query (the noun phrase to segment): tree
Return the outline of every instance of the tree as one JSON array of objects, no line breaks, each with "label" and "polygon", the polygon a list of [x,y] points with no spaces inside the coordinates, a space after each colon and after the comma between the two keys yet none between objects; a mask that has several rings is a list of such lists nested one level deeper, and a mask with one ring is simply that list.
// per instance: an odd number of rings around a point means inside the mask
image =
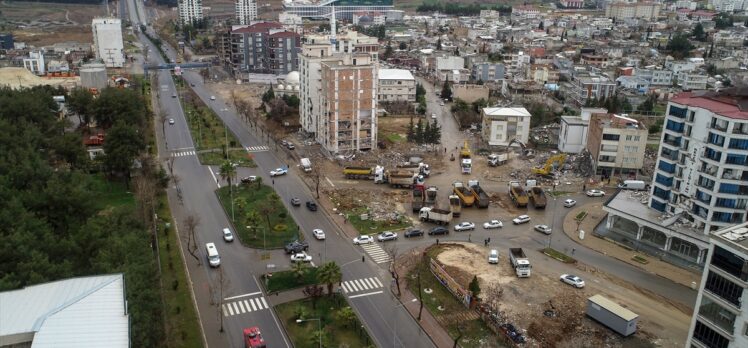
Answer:
[{"label": "tree", "polygon": [[68,96],[67,101],[68,108],[77,115],[81,124],[88,125],[92,119],[94,99],[92,94],[87,90],[83,88],[74,88]]},{"label": "tree", "polygon": [[716,29],[722,29],[729,28],[733,26],[733,18],[729,13],[723,12],[715,16],[714,20]]},{"label": "tree", "polygon": [[405,42],[400,42],[399,45],[399,49],[402,50],[406,50],[408,46],[407,45]]},{"label": "tree", "polygon": [[440,95],[442,99],[451,100],[452,100],[452,92],[451,87],[449,81],[445,78],[441,93]]},{"label": "tree", "polygon": [[477,277],[478,276],[474,276],[468,287],[471,292],[472,292],[473,298],[477,300],[479,297],[480,291],[481,291]]},{"label": "tree", "polygon": [[392,56],[393,50],[391,43],[392,42],[388,42],[386,46],[385,51],[382,56],[383,60],[385,61]]},{"label": "tree", "polygon": [[441,39],[440,37],[437,41],[436,46],[436,50],[442,50],[442,44]]},{"label": "tree", "polygon": [[696,40],[701,41],[706,41],[706,34],[704,30],[703,26],[700,22],[696,24],[696,25],[692,31],[692,35]]},{"label": "tree", "polygon": [[348,325],[355,322],[356,318],[356,314],[355,313],[350,306],[340,308],[336,313],[336,316],[339,321],[343,323],[343,326],[347,328],[349,327]]},{"label": "tree", "polygon": [[544,21],[541,20],[538,26],[538,29],[542,30],[545,29],[544,26]]},{"label": "tree", "polygon": [[422,272],[418,271],[417,276],[417,282],[419,301],[419,310],[417,318],[418,321],[420,321],[422,316],[423,304],[423,290],[421,280],[421,273]]},{"label": "tree", "polygon": [[312,305],[313,310],[316,310],[316,305],[319,298],[324,295],[324,290],[322,287],[315,284],[313,284],[305,287],[303,291],[304,294],[311,299]]},{"label": "tree", "polygon": [[261,217],[257,212],[256,210],[248,210],[245,216],[245,221],[244,219],[245,226],[249,226],[254,233],[253,236],[254,239],[257,239],[258,237],[257,231],[260,223],[261,223]]},{"label": "tree", "polygon": [[145,124],[145,115],[146,113],[145,104],[141,97],[136,91],[131,89],[106,88],[101,91],[99,96],[93,104],[92,110],[94,119],[97,121],[98,125],[106,129],[112,127],[117,121],[121,121],[126,124],[139,129],[143,129]]},{"label": "tree", "polygon": [[414,124],[413,117],[410,117],[410,121],[406,132],[406,138],[408,142],[414,142],[415,140],[415,126]]},{"label": "tree", "polygon": [[297,282],[300,283],[306,274],[308,270],[308,268],[305,263],[301,262],[296,262],[292,264],[291,269],[292,274],[296,277]]},{"label": "tree", "polygon": [[429,131],[428,143],[435,145],[441,143],[441,128],[436,119],[432,119],[431,127],[429,129],[430,133]]},{"label": "tree", "polygon": [[666,49],[670,51],[674,57],[680,59],[686,57],[690,54],[690,50],[694,47],[690,43],[686,34],[682,33],[676,33],[667,44]]},{"label": "tree", "polygon": [[415,143],[420,144],[423,142],[424,136],[424,129],[422,119],[419,119],[416,127],[415,132],[414,139]]},{"label": "tree", "polygon": [[283,99],[277,99],[274,99],[269,103],[270,105],[269,117],[277,122],[281,122],[290,112],[290,108]]},{"label": "tree", "polygon": [[112,173],[124,174],[124,181],[128,186],[132,166],[139,153],[145,149],[145,145],[142,137],[135,128],[122,122],[117,122],[108,132],[103,147],[105,153],[104,162],[105,167]]},{"label": "tree", "polygon": [[341,281],[342,277],[341,269],[339,265],[333,261],[330,261],[325,264],[319,268],[317,275],[319,281],[327,285],[328,293],[329,296],[332,296],[333,292],[332,291],[334,283],[338,283]]},{"label": "tree", "polygon": [[197,256],[196,252],[198,248],[197,243],[195,236],[196,230],[200,223],[199,217],[195,215],[188,215],[184,222],[185,228],[187,232],[186,234],[187,242],[187,249],[189,254],[196,260],[198,265],[201,265],[201,259]]},{"label": "tree", "polygon": [[275,99],[275,94],[272,86],[270,86],[266,92],[262,95],[262,100],[264,103],[268,103],[274,99]]},{"label": "tree", "polygon": [[425,98],[426,90],[423,86],[422,84],[418,83],[416,85],[416,100],[420,100],[421,96]]},{"label": "tree", "polygon": [[417,144],[429,144],[432,134],[431,128],[431,124],[427,121],[425,122],[424,123],[424,128],[422,136],[419,143]]},{"label": "tree", "polygon": [[236,177],[237,173],[236,168],[233,163],[227,160],[224,160],[221,165],[219,169],[219,174],[222,179],[226,181],[228,186],[232,188],[232,182]]}]

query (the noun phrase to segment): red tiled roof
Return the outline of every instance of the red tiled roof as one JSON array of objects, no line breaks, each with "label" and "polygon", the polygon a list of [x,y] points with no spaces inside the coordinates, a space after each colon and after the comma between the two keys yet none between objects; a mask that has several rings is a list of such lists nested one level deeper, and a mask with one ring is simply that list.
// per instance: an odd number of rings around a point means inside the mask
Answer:
[{"label": "red tiled roof", "polygon": [[283,28],[282,24],[275,22],[262,22],[256,23],[251,25],[247,27],[240,28],[232,31],[232,33],[251,33],[266,32],[270,30],[270,29],[274,29]]},{"label": "red tiled roof", "polygon": [[672,102],[683,105],[702,108],[723,116],[731,118],[748,120],[748,110],[741,110],[739,104],[740,100],[728,95],[698,95],[694,92],[683,92],[671,99]]},{"label": "red tiled roof", "polygon": [[268,36],[271,38],[280,38],[295,37],[299,37],[300,35],[294,32],[290,31],[283,31],[281,32],[277,32],[270,35]]}]

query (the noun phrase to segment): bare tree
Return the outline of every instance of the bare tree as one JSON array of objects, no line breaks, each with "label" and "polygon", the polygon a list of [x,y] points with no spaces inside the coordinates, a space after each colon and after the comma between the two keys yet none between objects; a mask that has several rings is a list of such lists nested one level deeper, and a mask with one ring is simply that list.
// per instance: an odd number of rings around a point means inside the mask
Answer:
[{"label": "bare tree", "polygon": [[498,313],[500,308],[500,304],[503,297],[503,288],[500,283],[496,282],[497,283],[491,283],[482,291],[483,297],[483,303],[489,306],[492,312]]},{"label": "bare tree", "polygon": [[167,167],[169,171],[170,175],[174,176],[173,175],[173,169],[175,158],[174,156],[170,156],[167,160]]},{"label": "bare tree", "polygon": [[421,317],[424,304],[423,299],[423,292],[421,280],[421,273],[422,272],[418,271],[417,276],[417,285],[419,293],[419,310],[417,320],[421,321]]},{"label": "bare tree", "polygon": [[184,224],[187,231],[187,249],[190,254],[197,261],[198,265],[202,265],[201,259],[196,255],[197,247],[197,242],[195,236],[196,230],[200,223],[199,217],[194,215],[190,215],[184,220]]},{"label": "bare tree", "polygon": [[219,268],[218,281],[218,285],[217,283],[218,289],[219,299],[216,304],[217,312],[218,317],[219,315],[220,327],[220,332],[224,332],[224,317],[222,314],[222,310],[224,303],[224,291],[230,289],[230,279],[224,276],[223,268]]},{"label": "bare tree", "polygon": [[315,186],[316,199],[320,199],[320,191],[319,193],[322,175],[320,172],[319,166],[313,166],[313,168],[310,176]]},{"label": "bare tree", "polygon": [[462,338],[464,329],[464,324],[461,322],[459,322],[456,326],[456,327],[458,334],[454,339],[454,341],[453,348],[457,348],[459,340]]},{"label": "bare tree", "polygon": [[390,266],[390,272],[392,277],[395,281],[397,292],[397,296],[399,297],[401,296],[401,292],[399,279],[400,277],[396,266],[396,262],[398,250],[396,244],[392,243],[388,248],[387,246],[387,251],[390,255],[392,259]]}]

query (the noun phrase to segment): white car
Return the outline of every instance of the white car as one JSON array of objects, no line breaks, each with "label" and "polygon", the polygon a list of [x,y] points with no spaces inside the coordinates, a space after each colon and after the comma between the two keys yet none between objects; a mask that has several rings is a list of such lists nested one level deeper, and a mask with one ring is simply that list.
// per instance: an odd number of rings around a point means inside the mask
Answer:
[{"label": "white car", "polygon": [[512,220],[513,224],[517,225],[529,222],[532,219],[527,215],[521,215],[516,218]]},{"label": "white car", "polygon": [[498,250],[494,249],[493,249],[489,251],[488,262],[491,264],[498,264],[499,260],[499,254]]},{"label": "white car", "polygon": [[551,233],[552,232],[550,227],[546,225],[535,225],[533,229],[537,231],[543,233],[547,235],[550,235]]},{"label": "white car", "polygon": [[585,282],[579,277],[574,275],[568,274],[562,274],[560,277],[560,281],[573,286],[577,288],[582,288],[585,286]]},{"label": "white car", "polygon": [[483,225],[484,229],[490,229],[501,228],[503,227],[503,223],[499,220],[490,220],[492,221],[485,222]]},{"label": "white car", "polygon": [[234,238],[233,234],[229,228],[224,228],[222,232],[223,232],[223,237],[226,242],[231,242],[235,239]]},{"label": "white car", "polygon": [[216,100],[216,97],[215,96],[211,96],[210,99],[211,100]]},{"label": "white car", "polygon": [[353,243],[356,245],[373,243],[374,242],[374,238],[368,235],[362,235],[353,239]]},{"label": "white car", "polygon": [[305,251],[300,253],[292,254],[290,258],[292,263],[293,262],[311,262],[312,260],[312,256],[308,255]]},{"label": "white car", "polygon": [[277,168],[269,172],[271,177],[279,176],[287,174],[288,170],[289,169],[283,168]]},{"label": "white car", "polygon": [[600,190],[592,189],[594,190],[588,190],[586,193],[587,196],[592,197],[601,197],[605,196],[605,192]]},{"label": "white car", "polygon": [[380,233],[377,238],[377,239],[379,242],[383,242],[391,240],[396,240],[398,236],[397,233],[389,231],[385,231],[385,232]]},{"label": "white car", "polygon": [[175,120],[172,118],[170,118],[168,122],[169,122],[170,125],[174,125],[175,124]]},{"label": "white car", "polygon": [[445,105],[444,101],[441,101],[440,104],[440,106],[444,106]]},{"label": "white car", "polygon": [[473,230],[475,229],[475,225],[473,223],[469,222],[460,222],[460,223],[454,226],[454,230],[457,231],[462,231]]},{"label": "white car", "polygon": [[326,238],[325,235],[324,231],[321,229],[314,229],[313,232],[314,237],[318,240],[323,240]]},{"label": "white car", "polygon": [[575,200],[571,199],[567,199],[563,202],[563,206],[569,208],[575,206],[577,202]]},{"label": "white car", "polygon": [[437,117],[435,113],[432,113],[431,116],[432,119],[436,119]]}]

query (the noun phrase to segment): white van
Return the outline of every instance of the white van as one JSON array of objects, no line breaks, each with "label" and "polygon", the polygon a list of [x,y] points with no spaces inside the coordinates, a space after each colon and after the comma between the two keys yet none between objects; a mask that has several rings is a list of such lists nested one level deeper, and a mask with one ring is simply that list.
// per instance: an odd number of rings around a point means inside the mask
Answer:
[{"label": "white van", "polygon": [[206,244],[207,256],[208,260],[211,267],[216,267],[220,266],[220,257],[214,243],[208,243]]},{"label": "white van", "polygon": [[647,190],[649,186],[649,185],[644,182],[645,181],[637,180],[625,180],[624,182],[618,185],[618,188],[622,189],[635,190]]},{"label": "white van", "polygon": [[499,254],[498,250],[494,249],[493,249],[489,251],[488,262],[491,264],[498,264],[499,260]]}]

